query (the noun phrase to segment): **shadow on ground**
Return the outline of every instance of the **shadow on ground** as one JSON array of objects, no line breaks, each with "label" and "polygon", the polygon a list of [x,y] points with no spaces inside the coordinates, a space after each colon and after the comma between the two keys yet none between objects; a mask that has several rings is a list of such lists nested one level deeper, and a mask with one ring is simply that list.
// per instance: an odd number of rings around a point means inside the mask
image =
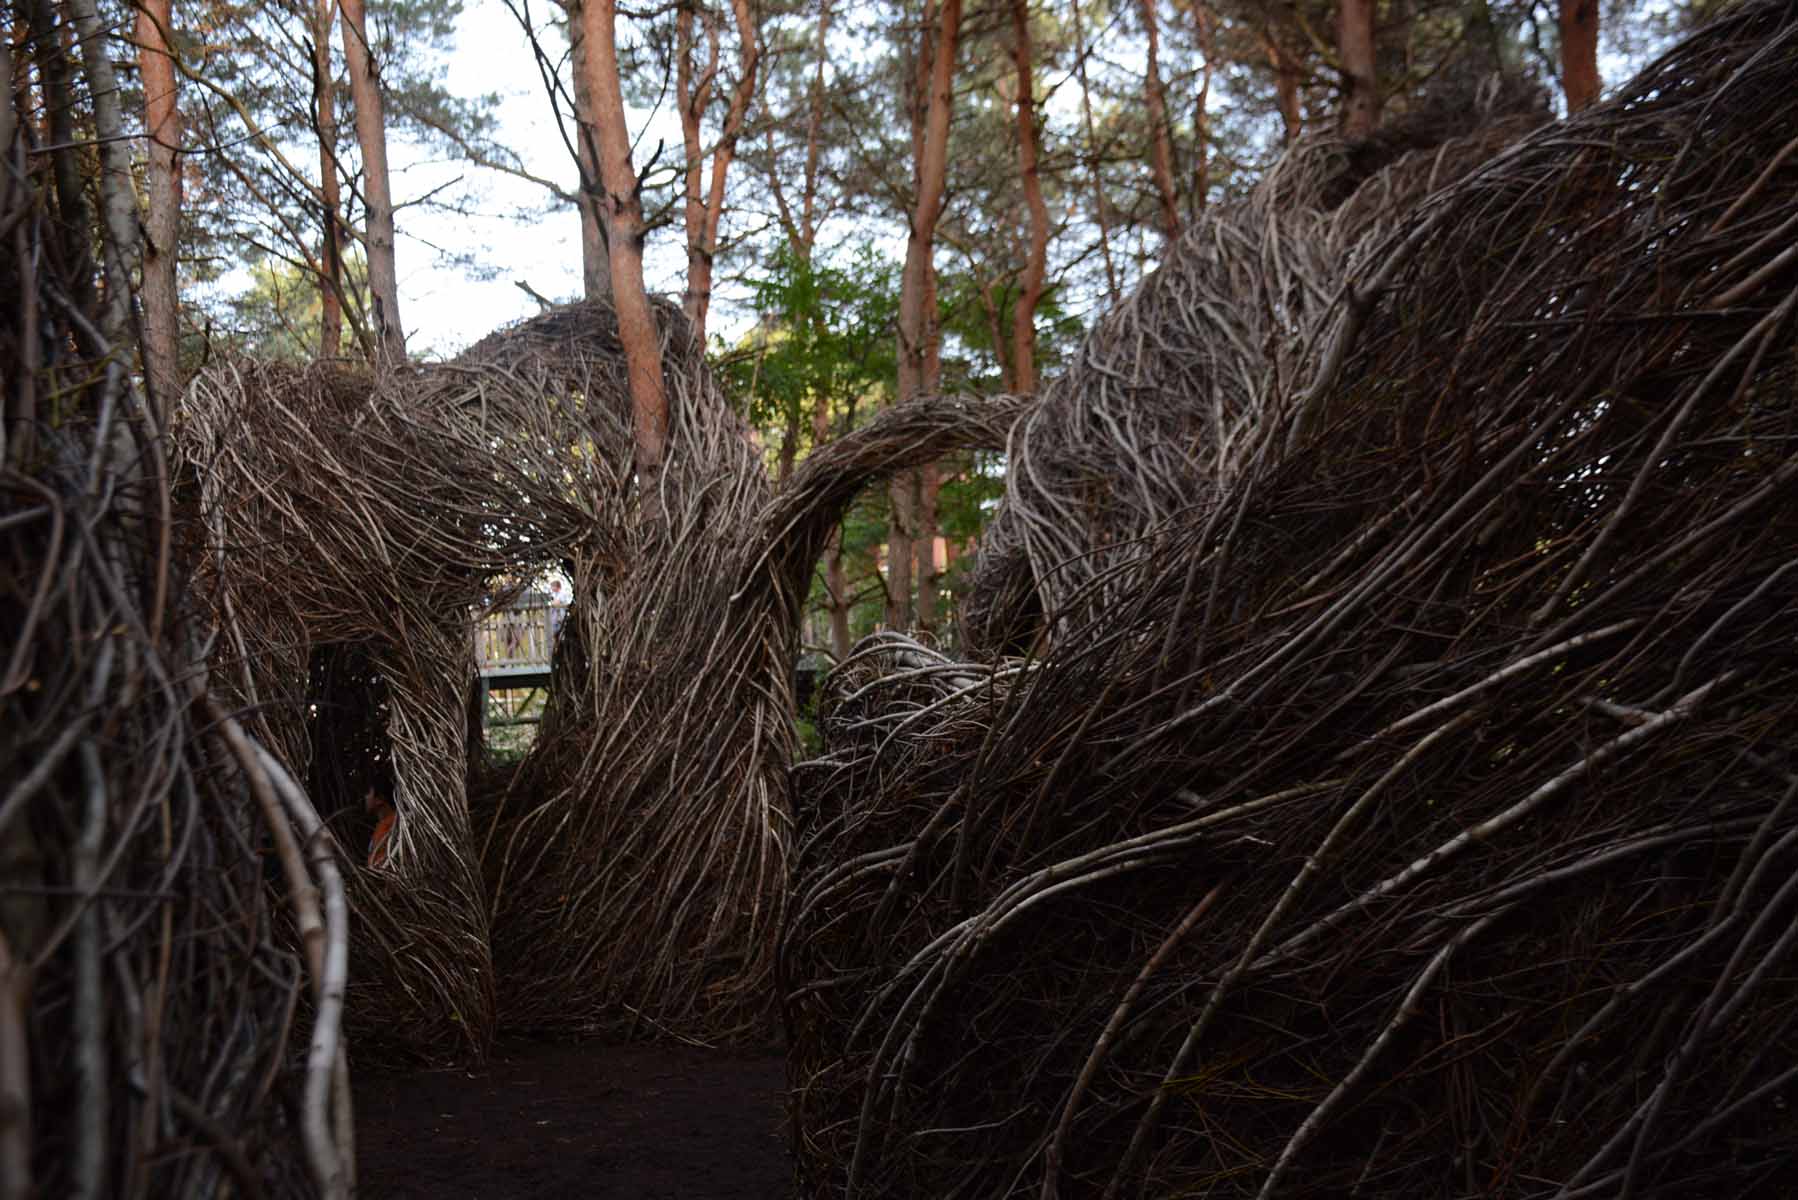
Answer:
[{"label": "shadow on ground", "polygon": [[785,1140],[784,1061],[779,1055],[710,1051],[680,1046],[515,1043],[497,1047],[488,1065],[475,1071],[460,1069],[379,1073],[360,1078],[357,1087],[359,1197],[370,1200],[548,1200],[561,1197],[634,1200],[789,1200],[793,1177]]}]

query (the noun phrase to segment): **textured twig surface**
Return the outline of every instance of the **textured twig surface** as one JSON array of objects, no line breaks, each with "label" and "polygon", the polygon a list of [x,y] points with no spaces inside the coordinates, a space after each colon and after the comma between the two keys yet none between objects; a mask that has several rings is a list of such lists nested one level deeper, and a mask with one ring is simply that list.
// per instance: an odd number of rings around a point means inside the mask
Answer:
[{"label": "textured twig surface", "polygon": [[[673,430],[658,493],[643,499],[633,481],[630,411],[613,313],[597,304],[560,309],[490,337],[454,362],[373,376],[334,364],[303,369],[231,359],[212,364],[191,386],[180,439],[199,494],[195,524],[216,612],[236,636],[221,645],[221,673],[239,681],[240,699],[294,770],[321,782],[348,769],[358,784],[338,788],[332,819],[346,845],[367,845],[361,778],[390,791],[399,818],[383,865],[351,872],[359,932],[349,1017],[365,1045],[397,1042],[433,1058],[480,1053],[497,1027],[713,1039],[771,1035],[773,945],[785,898],[788,834],[784,775],[792,749],[791,669],[800,607],[822,542],[859,489],[884,472],[964,446],[999,446],[1020,402],[929,398],[890,412],[810,462],[775,499],[756,450],[670,308],[660,310]],[[495,776],[468,762],[465,704],[475,617],[545,567],[570,573],[576,599],[556,652],[551,700],[533,751],[513,772]],[[307,708],[354,709],[378,728],[326,742],[307,728]],[[341,751],[358,763],[312,761]]]},{"label": "textured twig surface", "polygon": [[824,757],[795,771],[795,887],[782,948],[804,1194],[820,1196],[1663,1196],[1777,1194],[1793,1144],[1798,1021],[1798,746],[1798,455],[1796,157],[1787,99],[1798,86],[1798,17],[1788,3],[1745,4],[1575,120],[1412,155],[1343,202],[1317,186],[1330,146],[1297,148],[1255,197],[1205,218],[1012,433],[1009,493],[982,558],[977,663],[953,663],[893,636],[865,643],[828,686]]},{"label": "textured twig surface", "polygon": [[[173,549],[171,479],[160,407],[136,385],[126,280],[135,253],[129,173],[112,171],[99,184],[110,218],[103,229],[88,210],[72,158],[92,143],[36,144],[39,114],[14,112],[34,94],[0,69],[0,457],[0,1196],[348,1197],[354,1144],[340,1011],[348,936],[344,893],[309,799],[222,707],[206,671],[206,636]],[[101,91],[117,93],[110,76],[79,87],[51,34],[33,46],[42,103],[72,123]],[[81,6],[90,70],[108,54],[91,6]],[[116,268],[106,297],[94,289],[94,249]]]}]

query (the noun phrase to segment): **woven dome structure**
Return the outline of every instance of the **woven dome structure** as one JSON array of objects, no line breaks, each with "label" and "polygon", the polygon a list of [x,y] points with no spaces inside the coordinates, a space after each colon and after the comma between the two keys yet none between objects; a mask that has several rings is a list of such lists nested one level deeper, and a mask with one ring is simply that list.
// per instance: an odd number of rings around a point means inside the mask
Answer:
[{"label": "woven dome structure", "polygon": [[983,557],[970,637],[985,655],[958,663],[892,634],[866,643],[828,683],[824,757],[795,771],[795,885],[782,946],[803,1194],[853,1197],[1778,1195],[1790,1164],[1798,1049],[1798,649],[1791,636],[1798,605],[1798,337],[1798,169],[1786,99],[1798,85],[1798,9],[1769,0],[1737,7],[1588,112],[1526,132],[1523,123],[1406,157],[1341,199],[1314,166],[1350,148],[1297,148],[1254,196],[1208,213],[1012,431],[1008,493]]},{"label": "woven dome structure", "polygon": [[[218,671],[296,773],[309,774],[344,847],[366,845],[371,821],[356,802],[366,786],[389,790],[398,818],[385,863],[351,870],[357,925],[349,1018],[363,1046],[395,1045],[432,1058],[479,1056],[496,1029],[722,1038],[771,1034],[773,945],[784,902],[788,837],[784,774],[792,756],[792,669],[800,604],[827,533],[859,489],[886,470],[967,444],[1000,445],[1016,404],[933,399],[889,413],[841,451],[816,456],[776,503],[749,433],[714,382],[677,309],[659,308],[672,424],[666,467],[648,498],[636,486],[625,366],[610,307],[595,302],[556,310],[488,338],[452,362],[376,374],[332,363],[302,368],[232,359],[215,362],[192,384],[179,439],[197,494],[193,541],[214,611],[233,633],[217,645]],[[469,761],[467,703],[476,617],[547,567],[568,571],[576,599],[557,648],[550,705],[532,752],[512,773],[489,780]],[[356,762],[319,762],[318,712],[353,707],[374,734],[333,741],[358,747]]]}]

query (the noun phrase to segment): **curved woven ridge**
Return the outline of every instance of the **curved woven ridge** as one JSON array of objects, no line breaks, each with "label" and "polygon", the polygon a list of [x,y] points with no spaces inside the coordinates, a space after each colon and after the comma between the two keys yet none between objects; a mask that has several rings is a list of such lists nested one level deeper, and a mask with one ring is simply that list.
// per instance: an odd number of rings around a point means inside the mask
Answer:
[{"label": "curved woven ridge", "polygon": [[[1443,96],[1365,142],[1350,145],[1331,135],[1309,134],[1286,152],[1242,201],[1206,210],[1130,297],[1100,318],[1064,372],[1053,379],[1010,439],[1006,502],[985,534],[964,622],[976,653],[994,653],[1025,640],[1046,608],[1064,624],[1080,619],[1068,603],[1076,593],[1102,608],[1135,589],[1135,576],[1118,568],[1138,555],[1148,534],[1234,481],[1257,453],[1269,406],[1291,393],[1317,360],[1317,320],[1363,272],[1352,256],[1427,193],[1471,170],[1545,120],[1542,97],[1535,89],[1495,77],[1466,94]],[[1108,588],[1088,588],[1100,576],[1112,577]]]},{"label": "curved woven ridge", "polygon": [[[1601,106],[1532,133],[1327,253],[1288,242],[1229,257],[1237,212],[1207,219],[1014,431],[996,604],[982,628],[1035,646],[1032,657],[956,663],[892,635],[867,643],[828,685],[824,757],[795,769],[795,886],[782,943],[803,1194],[873,1197],[1778,1195],[1798,1128],[1790,1100],[1798,1042],[1798,746],[1798,458],[1795,454],[1798,168],[1786,100],[1798,85],[1798,9],[1750,3],[1681,44]],[[1332,273],[1289,283],[1312,262]]]},{"label": "curved woven ridge", "polygon": [[[766,503],[766,486],[754,453],[674,308],[661,306],[671,425],[663,494],[680,524],[640,521],[634,491],[628,394],[613,313],[600,303],[561,308],[489,337],[452,362],[374,373],[333,363],[301,368],[227,358],[210,366],[191,385],[179,442],[197,482],[205,575],[233,637],[222,645],[222,670],[297,771],[310,767],[304,714],[309,654],[322,646],[363,648],[388,689],[391,799],[399,815],[385,866],[352,872],[358,928],[351,1016],[364,1042],[398,1042],[433,1057],[479,1054],[496,1027],[501,990],[491,959],[495,937],[537,961],[546,955],[492,882],[513,882],[481,853],[518,838],[470,819],[466,696],[473,674],[471,629],[476,614],[548,566],[573,566],[592,673],[563,681],[583,694],[564,697],[557,713],[584,712],[653,740],[655,709],[602,713],[617,641],[654,627],[654,598],[626,591],[622,579],[677,574],[696,556],[740,553],[731,536]],[[594,847],[566,845],[571,818],[617,801],[603,764],[563,755],[565,721],[547,727],[531,767],[560,777],[543,836],[575,851],[564,868],[604,861]],[[751,819],[754,831],[732,828],[731,839],[765,843],[763,857],[778,865],[778,824],[769,811],[721,814],[710,794],[689,821]],[[769,881],[726,875],[713,902],[731,909],[758,902]],[[621,1001],[651,1011],[693,983],[678,973]],[[350,859],[367,837],[353,806],[332,818]],[[639,945],[582,942],[587,954],[632,958]],[[666,929],[642,930],[645,943],[694,948]],[[703,851],[691,868],[705,878],[715,865]],[[570,983],[547,994],[566,1005]]]},{"label": "curved woven ridge", "polygon": [[[711,377],[676,308],[660,305],[671,424],[667,461],[650,502],[637,496],[626,376],[611,309],[591,302],[552,311],[485,339],[453,362],[377,374],[333,363],[302,368],[227,358],[211,365],[191,386],[179,440],[197,495],[193,540],[219,621],[218,670],[292,769],[305,774],[315,747],[306,730],[307,687],[320,651],[352,650],[382,682],[392,801],[400,816],[383,867],[352,872],[357,928],[350,1017],[361,1046],[399,1045],[432,1058],[479,1056],[497,1028],[717,1038],[770,1036],[772,950],[784,900],[788,830],[784,775],[792,753],[791,673],[800,607],[827,530],[869,478],[963,445],[999,446],[1016,405],[932,397],[890,412],[808,464],[776,502],[748,431]],[[549,710],[527,761],[497,781],[470,770],[466,711],[474,615],[552,564],[570,572],[577,600],[563,628]],[[369,836],[357,786],[331,819],[350,860]]]}]

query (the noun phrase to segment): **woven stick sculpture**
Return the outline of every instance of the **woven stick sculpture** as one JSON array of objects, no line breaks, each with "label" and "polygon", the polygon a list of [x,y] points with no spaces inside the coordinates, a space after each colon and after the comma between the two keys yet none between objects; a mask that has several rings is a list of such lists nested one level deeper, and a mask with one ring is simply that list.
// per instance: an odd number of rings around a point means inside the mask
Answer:
[{"label": "woven stick sculpture", "polygon": [[[782,944],[802,1184],[808,1197],[1776,1195],[1797,1137],[1798,969],[1798,648],[1797,264],[1798,163],[1787,99],[1798,86],[1798,10],[1771,1],[1741,5],[1594,108],[1515,141],[1456,142],[1365,183],[1400,199],[1260,194],[1200,222],[1154,278],[1096,330],[1068,373],[1012,434],[1009,493],[985,558],[974,632],[984,647],[1032,653],[960,664],[893,636],[868,642],[828,685],[824,757],[796,769],[795,888]],[[1312,146],[1274,172],[1272,190],[1328,150]]]},{"label": "woven stick sculpture", "polygon": [[[660,309],[674,426],[653,520],[644,520],[633,477],[628,396],[612,312],[592,303],[554,311],[483,341],[454,362],[376,376],[334,365],[297,368],[225,359],[203,373],[189,393],[181,444],[200,495],[194,522],[216,608],[237,636],[220,650],[220,667],[295,772],[323,777],[305,729],[308,704],[358,701],[307,696],[319,654],[355,650],[386,699],[359,701],[382,715],[396,819],[378,869],[352,869],[358,928],[349,1019],[363,1047],[395,1046],[431,1058],[479,1056],[497,1028],[713,1039],[770,1036],[774,1001],[770,966],[786,888],[788,833],[784,778],[792,750],[791,676],[801,601],[828,531],[869,479],[962,446],[1000,446],[1018,402],[933,399],[898,408],[807,466],[776,501],[752,442],[671,308]],[[549,566],[569,569],[577,598],[556,654],[549,709],[528,759],[498,780],[470,770],[465,713],[473,620],[505,591]],[[365,845],[371,830],[360,781],[342,793],[331,818],[345,846]]]},{"label": "woven stick sculpture", "polygon": [[[311,801],[206,671],[207,641],[219,633],[190,591],[175,539],[165,396],[150,396],[136,380],[130,272],[139,248],[116,76],[92,5],[71,5],[86,54],[82,72],[62,57],[60,30],[32,47],[38,79],[11,84],[12,49],[0,57],[0,447],[0,891],[0,1196],[349,1197],[353,1184],[353,1126],[342,1024],[349,916],[341,872]],[[56,121],[92,120],[96,139],[39,145],[32,84]],[[75,155],[99,154],[103,219],[90,210]]]}]

